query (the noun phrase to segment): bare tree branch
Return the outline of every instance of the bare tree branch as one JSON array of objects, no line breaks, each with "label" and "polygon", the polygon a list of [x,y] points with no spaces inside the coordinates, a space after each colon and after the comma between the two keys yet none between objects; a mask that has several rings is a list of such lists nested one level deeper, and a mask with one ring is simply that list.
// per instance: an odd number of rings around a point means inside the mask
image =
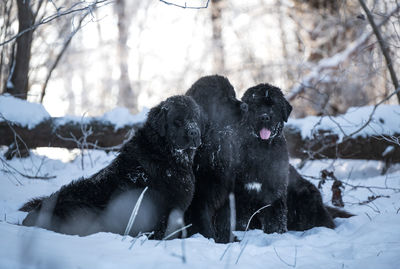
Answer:
[{"label": "bare tree branch", "polygon": [[369,118],[360,128],[353,132],[349,135],[350,137],[358,133],[362,130],[367,126],[368,126],[371,121],[376,110],[379,105],[380,105],[391,98],[394,95],[399,95],[400,91],[400,87],[398,87],[393,93],[389,95],[385,98],[375,105],[369,117]]},{"label": "bare tree branch", "polygon": [[[386,61],[387,66],[395,89],[399,89],[399,83],[396,74],[394,70],[393,62],[389,54],[388,48],[386,43],[383,38],[377,25],[376,24],[370,11],[363,0],[359,0],[359,2],[366,14],[369,22],[372,28],[374,33],[376,36],[383,55]],[[397,95],[398,101],[400,105],[400,94],[398,91]],[[397,8],[399,7],[398,5]]]},{"label": "bare tree branch", "polygon": [[[309,75],[305,76],[302,81],[299,85],[292,88],[287,96],[286,96],[289,101],[293,101],[298,95],[304,92],[307,88],[312,87],[312,81],[319,80],[327,75],[322,72],[331,72],[336,70],[352,56],[361,50],[369,39],[374,33],[373,31],[370,32],[364,33],[361,37],[351,43],[347,49],[336,54],[331,57],[320,60],[316,66],[311,70]],[[399,12],[400,8],[400,5],[397,5],[380,23],[375,26],[379,29],[382,25],[386,24],[393,15]]]},{"label": "bare tree branch", "polygon": [[161,2],[165,4],[181,8],[186,9],[203,9],[208,8],[209,2],[211,0],[207,0],[206,4],[204,5],[206,6],[188,6],[186,2],[185,3],[184,5],[181,5],[174,3],[163,0],[158,0]]},{"label": "bare tree branch", "polygon": [[[0,145],[10,145],[14,143],[17,135],[18,141],[23,141],[26,148],[49,147],[59,147],[71,149],[75,148],[88,149],[118,150],[123,143],[132,136],[132,131],[137,130],[143,123],[138,123],[118,128],[111,123],[101,121],[95,118],[91,119],[85,118],[84,122],[68,121],[68,119],[58,118],[51,118],[40,123],[32,129],[26,127],[22,127],[11,122],[4,121],[0,122]],[[12,127],[8,124],[13,124]]]},{"label": "bare tree branch", "polygon": [[56,59],[51,66],[47,75],[44,83],[42,87],[40,99],[40,103],[43,103],[43,101],[48,83],[54,70],[57,66],[62,57],[69,46],[72,40],[75,35],[82,27],[82,23],[83,21],[87,16],[91,12],[87,12],[83,15],[82,15],[79,21],[78,25],[69,36],[63,46]]},{"label": "bare tree branch", "polygon": [[[28,32],[35,30],[38,27],[44,24],[46,24],[63,16],[69,15],[74,13],[81,12],[86,10],[91,12],[94,9],[112,3],[112,0],[98,0],[88,4],[86,1],[82,1],[77,3],[75,3],[69,8],[64,11],[59,11],[62,9],[61,8],[55,13],[47,17],[42,19],[37,23],[36,23],[30,27],[25,29],[17,34],[1,43],[0,42],[0,46],[7,44]],[[86,6],[77,8],[76,7],[82,4],[86,4]],[[99,5],[102,4],[104,5]]]},{"label": "bare tree branch", "polygon": [[[2,164],[13,171],[21,176],[25,177],[29,179],[41,179],[45,180],[52,179],[56,178],[56,176],[33,176],[26,174],[22,173],[12,166],[5,160],[0,156],[0,160]],[[21,185],[22,185],[22,183],[18,181]]]}]

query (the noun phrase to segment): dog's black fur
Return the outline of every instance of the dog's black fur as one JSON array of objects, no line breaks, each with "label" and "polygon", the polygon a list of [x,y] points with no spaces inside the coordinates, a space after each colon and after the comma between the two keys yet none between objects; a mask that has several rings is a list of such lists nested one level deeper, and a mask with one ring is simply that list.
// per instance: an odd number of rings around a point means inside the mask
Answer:
[{"label": "dog's black fur", "polygon": [[239,139],[235,130],[234,125],[239,123],[247,111],[247,105],[236,99],[234,88],[225,77],[215,75],[201,78],[193,84],[186,94],[192,96],[199,105],[208,120],[206,126],[206,130],[202,138],[203,142],[196,153],[194,164],[194,171],[196,179],[195,195],[185,217],[187,223],[192,223],[193,226],[189,230],[190,234],[200,232],[204,237],[213,238],[218,242],[228,242],[231,238],[229,194],[233,192],[234,185],[235,171],[239,158]]},{"label": "dog's black fur", "polygon": [[86,235],[101,231],[118,233],[123,234],[132,210],[144,188],[149,187],[146,192],[137,217],[130,234],[136,236],[138,232],[144,232],[155,231],[155,239],[162,239],[166,230],[173,230],[174,226],[179,226],[180,220],[175,223],[168,222],[169,214],[182,217],[191,202],[193,197],[195,180],[192,169],[195,151],[201,142],[201,135],[203,124],[199,107],[191,97],[183,96],[174,96],[169,98],[150,110],[148,118],[143,127],[139,129],[132,139],[125,144],[118,155],[111,164],[89,178],[73,181],[48,197],[36,199],[24,205],[21,210],[30,211],[22,225],[31,226],[37,226],[63,233],[70,234]]},{"label": "dog's black fur", "polygon": [[289,180],[287,201],[288,211],[288,229],[291,230],[302,231],[316,227],[325,227],[333,229],[335,226],[333,219],[337,217],[344,218],[348,218],[354,215],[345,211],[332,207],[324,205],[321,194],[317,187],[305,179],[298,173],[294,167],[290,165],[289,172]]},{"label": "dog's black fur", "polygon": [[[237,179],[236,190],[235,190],[237,205],[238,229],[245,229],[252,214],[264,205],[271,204],[271,206],[260,211],[255,220],[253,218],[250,228],[262,228],[266,233],[277,232],[283,232],[287,229],[301,231],[321,226],[335,228],[333,219],[337,217],[347,218],[353,215],[345,211],[324,205],[321,194],[318,189],[299,174],[294,167],[288,164],[288,154],[285,140],[282,133],[283,125],[287,120],[292,108],[279,89],[267,84],[261,84],[247,90],[242,99],[249,107],[249,123],[247,128],[242,128],[245,132],[241,136],[242,140],[242,161],[243,167],[240,175]],[[249,190],[245,185],[251,182],[261,183],[261,191]],[[265,140],[261,139],[260,130],[264,127],[272,131],[269,139]],[[284,223],[287,215],[287,227]]]},{"label": "dog's black fur", "polygon": [[242,141],[241,146],[241,167],[235,185],[237,220],[237,228],[241,230],[246,229],[248,222],[254,212],[267,205],[271,205],[261,210],[253,219],[251,228],[260,227],[267,233],[271,233],[275,232],[282,233],[287,231],[287,203],[286,205],[288,180],[289,158],[285,139],[282,132],[284,124],[287,121],[292,109],[291,105],[287,102],[279,88],[266,84],[260,84],[256,86],[248,89],[242,97],[242,101],[248,104],[248,119],[245,124],[241,127],[240,136]]},{"label": "dog's black fur", "polygon": [[323,203],[321,194],[317,187],[316,187],[301,176],[294,167],[290,165],[289,172],[289,180],[287,201],[288,211],[288,229],[291,230],[303,231],[309,229],[322,226],[333,229],[335,226],[331,215]]}]

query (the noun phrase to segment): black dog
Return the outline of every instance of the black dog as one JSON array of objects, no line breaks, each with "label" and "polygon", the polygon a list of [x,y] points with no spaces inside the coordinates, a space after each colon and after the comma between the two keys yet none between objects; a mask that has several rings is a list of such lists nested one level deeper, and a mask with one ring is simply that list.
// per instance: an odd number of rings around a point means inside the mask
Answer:
[{"label": "black dog", "polygon": [[[299,174],[294,167],[288,164],[288,156],[285,139],[282,134],[283,125],[287,120],[292,108],[279,89],[267,84],[262,84],[247,90],[242,99],[249,105],[249,126],[242,128],[245,132],[241,137],[243,141],[242,161],[244,165],[238,178],[235,191],[237,204],[238,228],[245,229],[252,214],[265,205],[272,205],[261,210],[256,219],[251,222],[250,228],[262,228],[266,233],[277,232],[283,232],[287,229],[301,231],[322,226],[335,229],[333,219],[337,217],[346,218],[354,216],[346,211],[324,205],[321,194],[318,189]],[[287,210],[287,228],[284,223],[286,216],[284,212]]]},{"label": "black dog", "polygon": [[193,84],[186,94],[192,96],[201,108],[207,119],[206,130],[202,138],[203,143],[198,149],[195,156],[194,169],[196,180],[195,195],[185,217],[187,223],[192,223],[192,227],[189,231],[190,234],[200,232],[204,237],[213,238],[218,242],[228,242],[231,237],[231,228],[230,215],[229,194],[233,193],[235,174],[235,170],[239,160],[239,139],[233,126],[241,121],[242,117],[247,111],[247,105],[236,99],[233,87],[225,77],[215,75],[203,77]]},{"label": "black dog", "polygon": [[253,214],[262,208],[253,220],[251,228],[260,227],[267,233],[271,233],[275,232],[282,233],[287,231],[287,203],[286,205],[288,180],[289,158],[285,139],[282,132],[284,124],[287,121],[292,109],[291,105],[287,102],[279,88],[266,84],[261,84],[247,90],[243,96],[242,101],[248,104],[248,119],[241,129],[241,167],[236,182],[235,187],[237,218],[237,228],[241,230],[246,229],[248,222]]},{"label": "black dog", "polygon": [[300,175],[293,166],[290,165],[289,172],[289,179],[287,203],[288,209],[288,229],[302,231],[316,227],[322,226],[333,229],[335,226],[332,217],[327,209],[323,204],[322,197],[318,189],[313,184],[309,182]]},{"label": "black dog", "polygon": [[289,172],[289,180],[287,200],[288,214],[288,229],[291,230],[302,231],[316,227],[325,227],[333,229],[335,226],[333,219],[337,217],[344,218],[348,218],[354,215],[345,211],[332,207],[324,205],[320,191],[311,183],[305,179],[298,173],[294,167],[290,165]]},{"label": "black dog", "polygon": [[102,231],[123,234],[127,225],[131,212],[144,188],[149,187],[145,193],[134,224],[129,234],[135,236],[140,232],[146,232],[155,231],[155,239],[161,239],[167,231],[172,231],[183,223],[183,214],[193,199],[195,180],[192,169],[195,150],[200,145],[202,121],[200,109],[191,97],[183,96],[175,96],[169,98],[150,110],[147,120],[142,128],[138,130],[134,137],[124,145],[116,159],[108,166],[89,178],[75,181],[65,186],[48,197],[34,200],[24,205],[21,210],[30,212],[22,224],[28,226],[37,226],[63,233],[70,234],[86,235]]}]

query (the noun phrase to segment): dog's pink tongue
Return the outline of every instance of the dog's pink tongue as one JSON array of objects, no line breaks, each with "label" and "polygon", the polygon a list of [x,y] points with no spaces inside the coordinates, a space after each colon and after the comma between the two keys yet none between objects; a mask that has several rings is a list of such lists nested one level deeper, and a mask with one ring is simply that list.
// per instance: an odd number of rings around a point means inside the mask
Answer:
[{"label": "dog's pink tongue", "polygon": [[271,131],[265,128],[262,128],[260,131],[260,135],[261,139],[265,140],[269,139],[270,135],[271,135]]}]

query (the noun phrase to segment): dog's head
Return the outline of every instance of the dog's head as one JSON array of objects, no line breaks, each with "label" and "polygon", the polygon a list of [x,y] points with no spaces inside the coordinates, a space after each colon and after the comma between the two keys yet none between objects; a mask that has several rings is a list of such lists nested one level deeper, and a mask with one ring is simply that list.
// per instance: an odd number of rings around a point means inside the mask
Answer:
[{"label": "dog's head", "polygon": [[170,146],[176,150],[196,149],[201,143],[201,136],[203,125],[203,121],[201,118],[200,108],[192,98],[188,96],[172,96],[167,99],[149,111],[147,122],[154,131],[156,133],[168,144],[164,146]]},{"label": "dog's head", "polygon": [[253,129],[256,136],[263,140],[270,141],[274,138],[281,135],[284,123],[287,122],[289,116],[292,110],[292,107],[284,97],[280,89],[268,84],[260,84],[250,88],[243,94],[242,101],[248,104],[248,119],[247,124]]},{"label": "dog's head", "polygon": [[221,125],[223,126],[230,125],[241,120],[243,116],[247,113],[247,105],[239,100],[236,99],[236,95],[233,87],[227,78],[217,75],[205,76],[196,81],[187,92],[186,95],[192,96],[202,109],[206,115],[207,119],[215,124]]}]

